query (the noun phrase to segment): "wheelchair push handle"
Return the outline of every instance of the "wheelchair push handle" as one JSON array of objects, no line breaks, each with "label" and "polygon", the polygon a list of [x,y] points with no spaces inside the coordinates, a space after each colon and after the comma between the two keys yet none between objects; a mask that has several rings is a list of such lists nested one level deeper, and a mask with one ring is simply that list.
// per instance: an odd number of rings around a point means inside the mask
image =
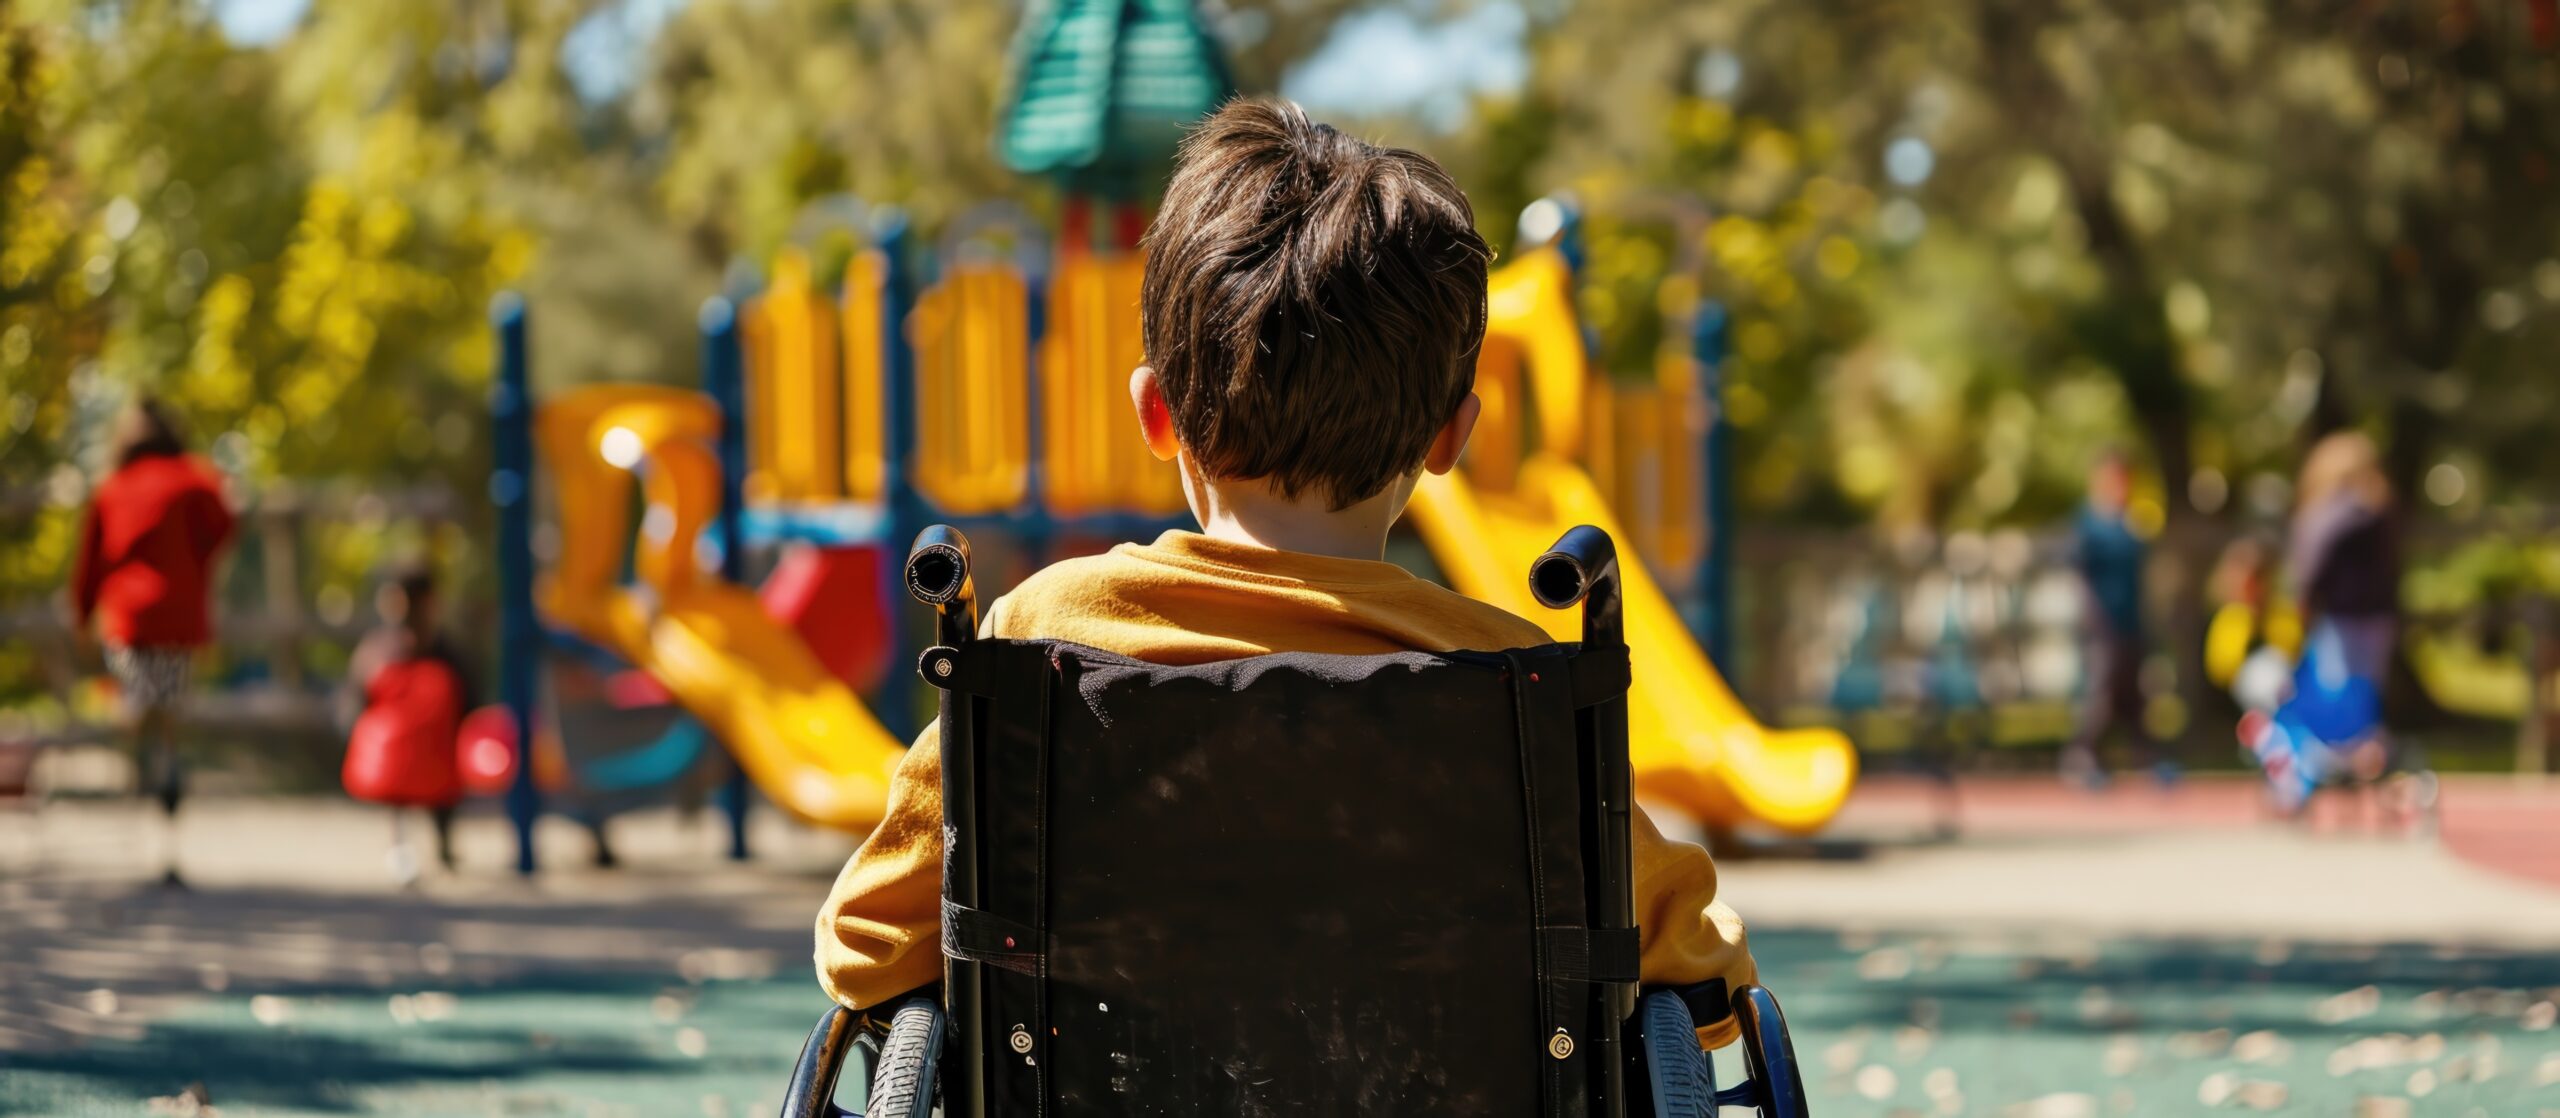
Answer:
[{"label": "wheelchair push handle", "polygon": [[1529,587],[1533,596],[1545,607],[1561,610],[1580,604],[1583,608],[1583,643],[1587,646],[1621,645],[1624,641],[1620,571],[1612,538],[1603,529],[1586,524],[1569,529],[1530,565]]},{"label": "wheelchair push handle", "polygon": [[1540,604],[1552,609],[1565,609],[1581,602],[1599,581],[1614,576],[1616,563],[1614,543],[1605,531],[1588,524],[1569,529],[1532,563],[1530,570],[1530,588]]},{"label": "wheelchair push handle", "polygon": [[946,524],[932,524],[917,535],[904,566],[904,580],[912,598],[935,609],[938,618],[936,643],[951,647],[975,634],[978,618],[969,542],[959,530]]}]

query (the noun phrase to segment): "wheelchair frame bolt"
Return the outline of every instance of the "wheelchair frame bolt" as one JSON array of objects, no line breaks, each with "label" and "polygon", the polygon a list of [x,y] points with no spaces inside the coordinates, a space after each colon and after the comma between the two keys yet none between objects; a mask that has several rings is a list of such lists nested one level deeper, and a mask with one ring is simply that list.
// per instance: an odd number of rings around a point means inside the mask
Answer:
[{"label": "wheelchair frame bolt", "polygon": [[935,661],[933,670],[937,677],[947,678],[952,674],[953,668],[951,661],[946,657]]},{"label": "wheelchair frame bolt", "polygon": [[1566,1029],[1558,1028],[1547,1045],[1547,1050],[1552,1057],[1558,1060],[1570,1058],[1575,1049],[1575,1044]]},{"label": "wheelchair frame bolt", "polygon": [[1012,1050],[1018,1054],[1028,1054],[1034,1046],[1034,1041],[1028,1030],[1018,1024],[1011,1033],[1009,1044]]}]

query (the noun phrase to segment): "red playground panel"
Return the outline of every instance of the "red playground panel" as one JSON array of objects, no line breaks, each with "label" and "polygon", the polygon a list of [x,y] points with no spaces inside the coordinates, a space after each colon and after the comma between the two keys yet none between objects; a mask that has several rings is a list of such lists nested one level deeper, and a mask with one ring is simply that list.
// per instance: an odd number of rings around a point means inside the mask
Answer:
[{"label": "red playground panel", "polygon": [[831,673],[858,691],[869,691],[880,679],[888,664],[886,596],[895,579],[880,546],[795,547],[787,550],[758,593],[767,615],[792,628]]}]

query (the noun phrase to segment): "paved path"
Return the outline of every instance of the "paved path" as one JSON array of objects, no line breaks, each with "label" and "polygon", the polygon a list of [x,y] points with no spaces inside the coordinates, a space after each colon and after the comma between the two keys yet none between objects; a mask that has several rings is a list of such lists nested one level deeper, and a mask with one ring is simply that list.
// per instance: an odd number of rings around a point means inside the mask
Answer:
[{"label": "paved path", "polygon": [[[2366,824],[2359,804],[2330,804],[2308,826],[2272,823],[2262,814],[2248,781],[2191,780],[2169,795],[2142,783],[2090,797],[2045,780],[1972,781],[1962,791],[1961,841],[1919,840],[1940,817],[1936,790],[1916,782],[1880,782],[1864,792],[1836,830],[1876,841],[1855,859],[1727,860],[1723,870],[1731,899],[1757,925],[2060,929],[2117,935],[2272,936],[2354,942],[2407,941],[2560,948],[2560,881],[2545,885],[2531,856],[2560,856],[2560,794],[2547,800],[2505,790],[2505,782],[2452,782],[2445,791],[2444,842]],[[2520,855],[2503,859],[2467,856],[2456,836],[2504,835]],[[2472,817],[2486,809],[2499,813],[2487,824]]]}]

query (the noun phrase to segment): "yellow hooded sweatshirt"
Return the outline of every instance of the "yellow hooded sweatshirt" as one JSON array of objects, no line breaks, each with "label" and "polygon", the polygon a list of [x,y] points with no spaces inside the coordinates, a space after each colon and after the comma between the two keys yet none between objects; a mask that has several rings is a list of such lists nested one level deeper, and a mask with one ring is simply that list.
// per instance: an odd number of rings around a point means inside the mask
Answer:
[{"label": "yellow hooded sweatshirt", "polygon": [[[1278,551],[1172,530],[1151,544],[1124,544],[1105,554],[1061,562],[1033,576],[992,606],[981,625],[986,636],[1068,641],[1154,663],[1185,666],[1279,652],[1360,655],[1407,651],[1499,650],[1547,643],[1548,634],[1524,619],[1411,575],[1393,564]],[[942,830],[938,744],[934,728],[925,729],[893,778],[887,815],[844,867],[816,921],[816,971],[826,993],[846,1007],[863,1009],[941,979],[939,907]],[[1665,839],[1640,809],[1633,819],[1636,912],[1641,930],[1641,976],[1647,984],[1685,984],[1723,977],[1731,988],[1757,980],[1740,918],[1717,899],[1717,870],[1702,847]],[[1699,1032],[1711,1047],[1732,1041],[1737,1027],[1729,1020]]]}]

